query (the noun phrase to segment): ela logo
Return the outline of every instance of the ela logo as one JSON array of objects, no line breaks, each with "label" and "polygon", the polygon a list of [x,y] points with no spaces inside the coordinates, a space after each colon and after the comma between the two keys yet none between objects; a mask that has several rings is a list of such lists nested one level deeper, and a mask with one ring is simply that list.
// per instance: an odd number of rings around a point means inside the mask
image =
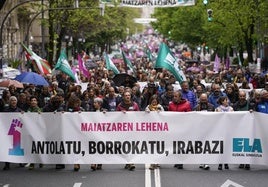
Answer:
[{"label": "ela logo", "polygon": [[262,153],[261,140],[259,139],[253,139],[253,142],[251,143],[249,138],[233,138],[233,152],[248,152],[252,153],[256,152],[258,153]]},{"label": "ela logo", "polygon": [[13,136],[13,148],[9,149],[9,155],[23,156],[24,155],[24,151],[21,147],[21,134],[20,130],[22,129],[23,124],[17,119],[13,119],[9,129],[8,135]]}]

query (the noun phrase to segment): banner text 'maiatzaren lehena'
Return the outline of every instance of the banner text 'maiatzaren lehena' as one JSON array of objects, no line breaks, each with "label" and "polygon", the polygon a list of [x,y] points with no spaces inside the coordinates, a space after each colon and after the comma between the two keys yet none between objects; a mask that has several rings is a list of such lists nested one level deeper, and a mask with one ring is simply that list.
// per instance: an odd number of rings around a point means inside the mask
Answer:
[{"label": "banner text 'maiatzaren lehena'", "polygon": [[123,164],[128,163],[145,164],[149,163],[170,164],[178,163],[183,164],[216,164],[220,163],[241,164],[239,163],[249,164],[268,165],[268,143],[267,139],[268,129],[268,115],[263,113],[242,111],[238,112],[159,112],[130,111],[126,112],[108,112],[104,113],[100,112],[59,112],[55,113],[51,112],[43,113],[0,113],[0,162],[28,163],[59,164],[89,164],[93,163],[112,164]]},{"label": "banner text 'maiatzaren lehena'", "polygon": [[167,7],[184,6],[191,6],[195,5],[195,0],[121,0],[121,6],[138,7],[150,6],[153,7]]}]

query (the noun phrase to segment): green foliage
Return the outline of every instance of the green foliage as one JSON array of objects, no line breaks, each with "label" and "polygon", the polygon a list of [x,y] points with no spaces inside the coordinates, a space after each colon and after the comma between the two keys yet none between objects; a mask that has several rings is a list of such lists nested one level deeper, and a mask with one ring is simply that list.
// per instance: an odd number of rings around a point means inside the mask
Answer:
[{"label": "green foliage", "polygon": [[30,21],[30,17],[31,13],[30,10],[24,7],[19,7],[17,11],[17,15],[20,21],[24,22],[28,22]]},{"label": "green foliage", "polygon": [[11,67],[17,69],[19,66],[20,65],[24,62],[20,59],[10,59],[8,62]]},{"label": "green foliage", "polygon": [[238,65],[239,63],[239,61],[237,57],[235,57],[232,62],[233,65]]},{"label": "green foliage", "polygon": [[[264,0],[212,0],[205,7],[202,2],[197,1],[196,6],[187,7],[165,8],[160,8],[156,9],[154,16],[158,20],[153,25],[153,27],[166,37],[169,37],[174,40],[192,45],[195,45],[205,43],[211,48],[215,49],[236,46],[239,51],[246,49],[249,55],[249,61],[253,61],[252,57],[253,49],[256,47],[253,41],[265,41],[265,33],[267,36],[268,22],[268,1]],[[208,21],[207,9],[213,9],[213,17],[212,21]],[[168,33],[172,33],[169,36]]]},{"label": "green foliage", "polygon": [[246,66],[244,67],[248,66],[249,62],[247,57],[245,60],[244,58],[243,66]]},{"label": "green foliage", "polygon": [[204,10],[198,6],[186,7],[163,8],[157,8],[153,17],[157,18],[157,22],[153,23],[152,26],[165,36],[171,38],[171,39],[179,42],[186,43],[191,46],[195,46],[202,43],[206,40],[206,34],[202,26],[204,24],[204,20],[202,15]]},{"label": "green foliage", "polygon": [[[140,25],[134,24],[133,18],[140,17],[140,13],[139,9],[135,9],[125,8],[117,6],[116,1],[111,1],[114,6],[108,6],[108,4],[105,4],[104,15],[101,15],[101,11],[99,7],[99,0],[94,0],[90,1],[86,0],[79,0],[79,9],[65,10],[56,10],[50,11],[49,17],[50,39],[50,49],[53,49],[53,45],[52,41],[57,40],[57,55],[58,57],[61,46],[62,41],[65,41],[64,36],[68,35],[73,37],[73,45],[77,47],[82,45],[87,48],[90,49],[97,45],[104,51],[105,45],[110,45],[114,43],[118,40],[124,40],[127,34],[127,27],[130,33],[134,33],[137,28],[140,29]],[[64,1],[64,0],[57,1],[54,0],[50,2],[50,8],[67,7],[73,7],[73,0]],[[87,42],[83,44],[79,44],[77,39],[82,37]],[[55,34],[59,37],[55,38]],[[51,53],[50,56],[54,56]]]}]

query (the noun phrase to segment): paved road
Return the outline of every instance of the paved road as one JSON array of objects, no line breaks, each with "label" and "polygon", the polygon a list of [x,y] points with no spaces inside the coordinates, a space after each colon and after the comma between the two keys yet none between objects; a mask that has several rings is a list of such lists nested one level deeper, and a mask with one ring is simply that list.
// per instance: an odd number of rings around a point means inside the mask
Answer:
[{"label": "paved road", "polygon": [[[0,170],[0,187],[79,187],[268,187],[268,166],[253,166],[249,171],[238,169],[236,165],[231,165],[229,170],[218,171],[216,165],[212,165],[210,170],[206,171],[199,169],[197,165],[185,165],[183,170],[179,170],[170,165],[161,165],[160,169],[158,170],[151,171],[143,165],[136,165],[136,171],[130,171],[123,169],[123,165],[103,165],[103,170],[93,171],[90,170],[88,165],[83,165],[79,172],[73,172],[73,168],[72,165],[68,165],[64,170],[55,170],[53,165],[45,165],[44,168],[36,168],[30,171],[26,168],[19,168],[17,164],[12,164],[9,171]],[[3,167],[3,162],[0,166]]]}]

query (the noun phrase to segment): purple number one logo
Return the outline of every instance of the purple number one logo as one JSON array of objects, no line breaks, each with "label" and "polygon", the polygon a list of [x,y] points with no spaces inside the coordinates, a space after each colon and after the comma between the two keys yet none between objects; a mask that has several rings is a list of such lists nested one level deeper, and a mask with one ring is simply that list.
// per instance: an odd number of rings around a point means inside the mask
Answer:
[{"label": "purple number one logo", "polygon": [[11,124],[10,127],[8,134],[9,135],[13,136],[13,146],[10,150],[9,148],[9,155],[13,155],[20,156],[24,155],[24,149],[21,148],[21,135],[20,131],[22,128],[23,124],[17,119],[13,119]]}]

